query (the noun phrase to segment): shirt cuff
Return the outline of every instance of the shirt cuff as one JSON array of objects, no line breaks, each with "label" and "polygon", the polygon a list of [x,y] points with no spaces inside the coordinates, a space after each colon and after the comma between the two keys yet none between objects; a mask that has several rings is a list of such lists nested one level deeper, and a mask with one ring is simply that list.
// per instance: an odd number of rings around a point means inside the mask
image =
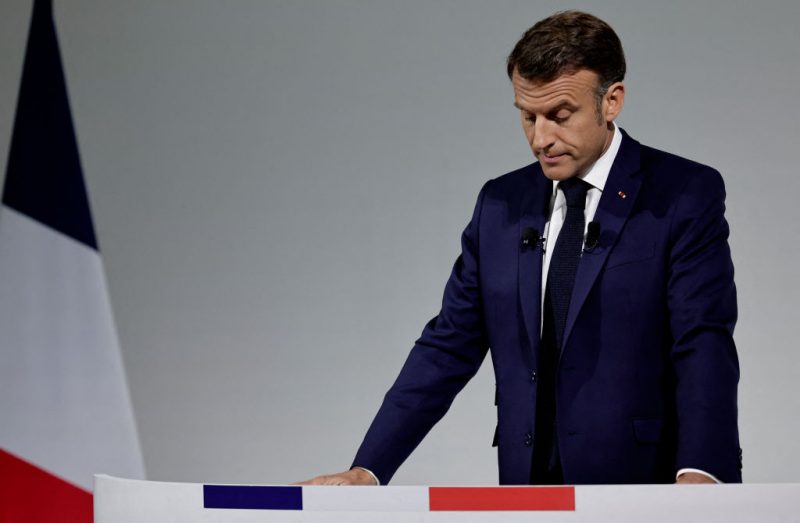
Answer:
[{"label": "shirt cuff", "polygon": [[[380,482],[376,475],[370,470],[363,467],[357,466],[353,466],[352,469],[358,469],[366,472],[372,477],[375,482],[375,486],[380,486]],[[690,469],[685,469],[688,470],[692,470]]]},{"label": "shirt cuff", "polygon": [[704,471],[699,469],[689,468],[682,468],[677,472],[676,476],[676,480],[682,475],[689,472],[703,475],[711,479],[718,484],[723,484],[720,480],[713,475]]}]

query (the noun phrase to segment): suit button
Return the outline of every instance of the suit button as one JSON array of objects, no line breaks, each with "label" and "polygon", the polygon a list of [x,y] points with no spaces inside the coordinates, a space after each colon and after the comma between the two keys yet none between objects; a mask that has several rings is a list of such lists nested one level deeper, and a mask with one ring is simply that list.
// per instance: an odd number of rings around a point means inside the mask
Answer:
[{"label": "suit button", "polygon": [[524,445],[528,447],[530,447],[532,444],[532,435],[531,433],[527,433],[524,438]]},{"label": "suit button", "polygon": [[537,378],[537,374],[536,371],[532,371],[531,375],[531,379],[530,377],[532,383],[536,383]]}]

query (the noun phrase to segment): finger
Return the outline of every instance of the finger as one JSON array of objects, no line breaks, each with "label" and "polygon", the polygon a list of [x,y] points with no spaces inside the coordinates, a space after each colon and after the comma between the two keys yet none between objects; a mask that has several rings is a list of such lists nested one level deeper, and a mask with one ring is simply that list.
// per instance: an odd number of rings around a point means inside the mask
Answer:
[{"label": "finger", "polygon": [[315,485],[321,485],[330,484],[326,482],[329,481],[329,476],[318,476],[311,479],[294,483],[293,485],[303,486],[304,485],[308,486]]}]

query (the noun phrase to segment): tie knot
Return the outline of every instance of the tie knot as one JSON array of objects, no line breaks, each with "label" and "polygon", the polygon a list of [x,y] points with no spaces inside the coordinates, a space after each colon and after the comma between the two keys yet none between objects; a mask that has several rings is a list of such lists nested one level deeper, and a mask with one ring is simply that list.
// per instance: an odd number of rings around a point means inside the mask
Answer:
[{"label": "tie knot", "polygon": [[591,185],[581,179],[576,177],[572,177],[560,182],[558,186],[564,193],[566,201],[568,207],[577,207],[581,209],[585,209],[585,201],[587,193]]}]

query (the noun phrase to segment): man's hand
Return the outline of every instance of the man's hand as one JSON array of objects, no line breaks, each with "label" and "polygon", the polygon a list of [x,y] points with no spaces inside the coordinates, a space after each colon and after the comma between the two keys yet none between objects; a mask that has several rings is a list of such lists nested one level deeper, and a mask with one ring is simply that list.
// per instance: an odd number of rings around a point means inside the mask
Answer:
[{"label": "man's hand", "polygon": [[327,485],[350,486],[376,486],[375,479],[369,473],[362,469],[358,468],[354,468],[346,471],[334,474],[318,476],[309,480],[297,483],[299,485]]},{"label": "man's hand", "polygon": [[685,472],[678,477],[675,484],[717,484],[714,480],[706,475],[693,472]]}]

